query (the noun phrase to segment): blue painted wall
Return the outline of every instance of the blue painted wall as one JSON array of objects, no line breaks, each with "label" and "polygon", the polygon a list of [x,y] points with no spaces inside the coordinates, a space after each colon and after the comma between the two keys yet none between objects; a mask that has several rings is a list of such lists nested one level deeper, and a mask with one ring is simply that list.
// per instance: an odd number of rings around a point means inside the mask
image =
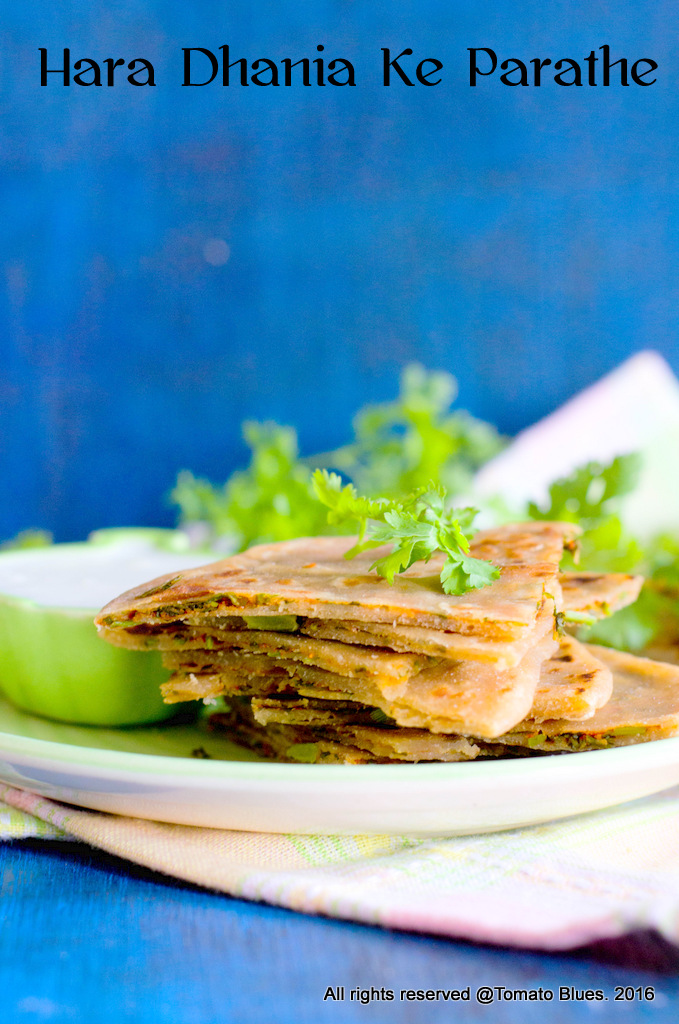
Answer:
[{"label": "blue painted wall", "polygon": [[[261,0],[257,4],[163,0],[28,1],[2,7],[0,141],[0,357],[0,476],[6,497],[0,508],[0,538],[30,525],[53,529],[58,539],[82,538],[91,528],[118,523],[171,523],[172,512],[162,499],[182,466],[220,480],[245,458],[238,425],[245,417],[272,418],[297,425],[305,451],[327,448],[346,440],[352,412],[366,400],[392,397],[402,364],[415,358],[458,375],[462,404],[510,432],[533,420],[637,349],[655,346],[679,371],[676,195],[678,152],[678,20],[675,0],[539,0],[464,3],[448,0]],[[581,57],[604,42],[631,59],[650,56],[659,63],[658,82],[650,88],[508,88],[489,78],[472,90],[467,84],[467,46],[490,46],[503,57]],[[356,64],[356,88],[181,88],[181,46],[217,48],[228,41],[234,56],[316,56],[316,43]],[[68,44],[76,57],[150,57],[156,67],[157,88],[64,88],[53,75],[47,88],[39,87],[39,45],[55,56]],[[412,47],[418,56],[443,60],[442,85],[433,88],[380,85],[381,46]]]}]

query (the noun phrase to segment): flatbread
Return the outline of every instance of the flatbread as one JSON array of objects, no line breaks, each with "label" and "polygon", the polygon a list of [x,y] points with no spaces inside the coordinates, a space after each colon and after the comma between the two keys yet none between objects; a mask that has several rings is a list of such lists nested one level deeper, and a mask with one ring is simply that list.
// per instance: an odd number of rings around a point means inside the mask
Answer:
[{"label": "flatbread", "polygon": [[354,701],[332,700],[304,697],[299,695],[289,696],[283,694],[264,697],[253,697],[250,703],[254,720],[261,725],[275,724],[300,725],[319,728],[361,725],[374,726],[379,720],[388,721],[387,716],[376,710]]},{"label": "flatbread", "polygon": [[613,675],[613,692],[609,701],[586,721],[554,720],[542,722],[537,731],[532,723],[522,723],[499,741],[504,744],[523,746],[539,751],[596,749],[602,747],[626,745],[669,737],[679,734],[679,667],[594,645],[588,645],[589,651],[599,660],[609,667]]},{"label": "flatbread", "polygon": [[163,661],[168,668],[176,668],[189,661],[198,668],[205,664],[218,665],[230,662],[234,655],[262,654],[273,661],[296,662],[311,665],[342,675],[353,677],[363,675],[388,682],[406,682],[409,678],[438,661],[424,655],[400,653],[356,645],[351,645],[290,634],[253,630],[233,633],[227,650],[192,651],[187,655],[185,650],[164,652]]},{"label": "flatbread", "polygon": [[264,758],[290,762],[299,761],[318,763],[359,764],[373,762],[383,763],[389,759],[375,757],[367,751],[331,738],[317,738],[313,732],[304,728],[276,725],[264,727],[254,721],[249,704],[234,702],[226,709],[211,716],[210,727],[217,732],[226,732],[231,740],[255,752]]},{"label": "flatbread", "polygon": [[[679,735],[679,667],[589,644],[589,653],[610,669],[614,678],[613,696],[589,721],[552,720],[541,723],[526,721],[507,734],[490,741],[468,739],[470,748],[445,747],[445,741],[457,742],[465,737],[431,735],[425,730],[371,726],[363,723],[359,706],[338,700],[324,712],[322,700],[308,700],[306,721],[294,723],[294,706],[299,707],[299,697],[294,697],[289,706],[288,725],[277,724],[276,718],[285,717],[285,700],[254,700],[255,716],[249,707],[246,713],[261,744],[274,732],[278,743],[269,747],[269,755],[291,760],[299,759],[299,751],[282,748],[284,744],[319,744],[318,751],[303,749],[304,759],[323,760],[327,756],[333,760],[344,761],[346,750],[356,763],[365,760],[459,760],[479,756],[485,758],[591,750],[650,741]],[[313,712],[325,715],[313,725]],[[255,715],[266,720],[266,725],[256,722]],[[217,714],[214,718],[224,720],[225,716]]]},{"label": "flatbread", "polygon": [[428,564],[418,563],[390,584],[368,568],[382,550],[365,552],[349,562],[343,556],[353,543],[345,537],[318,537],[257,546],[239,555],[173,576],[167,575],[127,592],[107,605],[94,620],[105,638],[113,642],[126,628],[180,620],[195,623],[218,621],[235,615],[302,615],[314,618],[353,619],[448,629],[492,639],[515,639],[532,629],[546,590],[554,595],[558,587],[557,570],[565,542],[570,545],[579,530],[571,524],[533,522],[506,526],[477,534],[470,547],[474,556],[489,559],[500,568],[500,579],[486,587],[457,596],[443,594],[438,576],[445,556],[436,554]]},{"label": "flatbread", "polygon": [[571,572],[560,574],[563,603],[563,610],[567,615],[570,611],[596,619],[603,618],[636,601],[643,583],[643,576],[617,573]]},{"label": "flatbread", "polygon": [[[187,663],[162,688],[167,702],[244,695],[263,700],[273,698],[272,710],[293,707],[289,700],[305,701],[307,725],[312,721],[312,709],[322,708],[326,717],[347,704],[386,715],[403,727],[427,729],[434,733],[459,733],[488,739],[501,734],[500,723],[510,713],[515,716],[511,727],[535,731],[549,715],[581,720],[589,718],[605,703],[612,690],[612,672],[595,653],[569,636],[563,637],[550,659],[540,662],[546,648],[534,652],[532,659],[517,672],[503,676],[471,665],[458,665],[454,672],[425,671],[386,695],[374,679],[346,677],[311,666],[271,661],[258,656],[232,657],[229,665],[202,665]],[[288,699],[287,704],[275,703],[280,696]],[[532,705],[527,696],[533,686]],[[539,679],[535,681],[536,662]],[[549,633],[544,639],[551,645]],[[515,725],[522,717],[524,725]]]},{"label": "flatbread", "polygon": [[227,731],[231,738],[264,755],[286,761],[341,763],[444,761],[455,762],[470,760],[477,756],[480,748],[463,737],[433,736],[424,730],[404,729],[385,729],[363,725],[320,728],[314,728],[302,725],[261,725],[255,720],[251,708],[243,704],[234,704],[226,711],[217,713],[211,717],[211,727]]},{"label": "flatbread", "polygon": [[427,729],[436,733],[455,733],[493,737],[505,732],[529,713],[540,676],[542,662],[557,646],[552,629],[553,609],[545,608],[541,616],[541,639],[526,654],[518,666],[500,673],[495,667],[472,662],[444,662],[409,676],[389,677],[362,673],[358,676],[341,675],[309,664],[248,653],[212,652],[206,657],[200,652],[189,652],[185,655],[165,655],[166,664],[180,670],[163,689],[165,699],[172,702],[182,698],[212,697],[231,692],[243,693],[243,680],[255,676],[259,678],[275,675],[274,688],[278,688],[285,672],[299,693],[314,696],[318,688],[338,699],[356,700],[368,706],[380,708],[402,726]]},{"label": "flatbread", "polygon": [[[515,640],[489,640],[483,636],[462,634],[448,630],[351,620],[330,620],[299,617],[298,632],[306,636],[335,643],[377,647],[406,654],[416,653],[438,659],[473,660],[495,665],[499,671],[514,667],[535,642],[537,625]],[[222,650],[238,647],[257,646],[274,635],[271,631],[259,631],[263,639],[257,642],[256,631],[247,631],[245,620],[237,616],[219,618],[217,627],[205,622],[195,625],[180,621],[167,624],[142,624],[114,633],[114,643],[133,649],[158,649],[163,651]],[[625,574],[561,573],[559,577],[562,590],[561,610],[597,618],[615,611],[636,599],[642,578]],[[659,660],[678,660],[670,655]],[[102,630],[110,640],[112,631]]]},{"label": "flatbread", "polygon": [[525,631],[517,640],[489,640],[485,637],[417,626],[337,620],[301,619],[299,627],[300,631],[316,638],[350,644],[388,648],[400,652],[416,652],[441,660],[468,660],[493,665],[499,672],[515,667],[540,636],[539,613],[532,628]]},{"label": "flatbread", "polygon": [[590,718],[607,703],[613,691],[613,675],[610,667],[583,644],[569,636],[563,636],[560,642],[559,649],[543,664],[532,707],[528,719],[533,722],[540,722],[553,718],[571,719],[580,721]]},{"label": "flatbread", "polygon": [[386,685],[368,677],[360,679],[337,675],[311,666],[288,664],[289,676],[273,671],[247,675],[248,666],[244,658],[240,668],[225,671],[221,666],[194,672],[182,671],[175,673],[162,688],[164,699],[170,703],[186,700],[212,698],[232,694],[290,692],[309,697],[323,697],[330,700],[353,700],[372,708],[378,708],[404,727],[427,729],[434,733],[457,733],[491,738],[504,732],[529,713],[539,677],[541,662],[552,646],[551,637],[525,656],[524,663],[504,673],[497,673],[495,669],[470,663],[457,663],[454,668],[427,670],[404,684]]}]

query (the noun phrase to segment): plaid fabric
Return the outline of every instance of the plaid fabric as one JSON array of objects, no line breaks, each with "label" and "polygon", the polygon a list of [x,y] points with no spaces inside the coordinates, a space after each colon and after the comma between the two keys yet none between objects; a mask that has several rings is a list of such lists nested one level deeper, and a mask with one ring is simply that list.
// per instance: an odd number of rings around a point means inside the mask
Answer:
[{"label": "plaid fabric", "polygon": [[464,837],[428,839],[379,836],[313,836],[252,833],[173,825],[75,809],[13,788],[0,786],[0,823],[6,838],[36,835],[75,838],[149,868],[238,897],[269,902],[306,913],[321,914],[390,927],[531,948],[563,949],[641,928],[654,928],[669,940],[679,944],[679,788],[609,810],[554,823],[500,833]]},{"label": "plaid fabric", "polygon": [[33,815],[5,803],[0,803],[0,839],[53,838],[67,838],[64,832],[53,825]]}]

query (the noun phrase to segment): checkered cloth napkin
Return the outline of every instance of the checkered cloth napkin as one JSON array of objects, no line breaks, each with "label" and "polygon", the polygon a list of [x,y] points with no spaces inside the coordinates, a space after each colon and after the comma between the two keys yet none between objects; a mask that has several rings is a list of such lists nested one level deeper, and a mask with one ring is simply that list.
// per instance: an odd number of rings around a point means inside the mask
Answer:
[{"label": "checkered cloth napkin", "polygon": [[549,824],[498,833],[465,837],[424,839],[386,836],[287,835],[230,831],[166,824],[77,809],[10,787],[0,785],[0,839],[35,837],[76,839],[162,873],[241,898],[264,901],[300,911],[396,928],[520,947],[564,949],[650,927],[679,945],[679,788],[615,808]]}]

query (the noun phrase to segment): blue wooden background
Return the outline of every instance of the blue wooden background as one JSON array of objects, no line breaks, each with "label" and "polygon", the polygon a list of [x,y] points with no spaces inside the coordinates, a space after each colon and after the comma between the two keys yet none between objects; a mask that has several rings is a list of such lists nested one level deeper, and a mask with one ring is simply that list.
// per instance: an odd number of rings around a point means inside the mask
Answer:
[{"label": "blue wooden background", "polygon": [[[0,483],[0,539],[28,526],[45,527],[66,541],[108,524],[172,522],[164,497],[182,466],[220,480],[245,458],[238,427],[245,417],[270,418],[297,425],[305,452],[326,448],[346,440],[352,413],[362,402],[392,397],[402,365],[412,359],[453,371],[460,381],[462,404],[510,432],[535,419],[640,347],[656,347],[679,371],[676,201],[678,150],[678,21],[675,0],[529,0],[464,3],[459,0],[260,0],[255,4],[173,0],[27,0],[1,7],[0,152]],[[649,88],[508,88],[489,78],[472,90],[467,83],[467,46],[489,46],[505,57],[581,57],[604,42],[632,60],[650,56],[660,64],[657,83]],[[316,44],[356,65],[357,88],[181,88],[181,46],[217,47],[229,42],[234,56],[316,56]],[[149,57],[156,66],[157,88],[65,88],[55,79],[39,87],[39,45],[55,57],[68,45],[73,57]],[[404,48],[444,61],[443,83],[435,88],[380,85],[381,46]]]}]

